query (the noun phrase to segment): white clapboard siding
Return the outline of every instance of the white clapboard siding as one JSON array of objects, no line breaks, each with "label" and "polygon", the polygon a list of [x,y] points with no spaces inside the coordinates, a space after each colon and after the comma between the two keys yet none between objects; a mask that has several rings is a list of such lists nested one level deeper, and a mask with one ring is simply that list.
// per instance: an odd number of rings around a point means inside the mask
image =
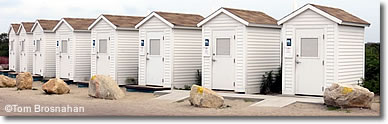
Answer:
[{"label": "white clapboard siding", "polygon": [[[38,74],[42,75],[43,74],[39,71],[43,69],[44,68],[40,68],[43,67],[44,63],[43,63],[42,59],[38,59],[38,61],[36,57],[34,57],[35,56],[40,56],[40,54],[37,54],[37,52],[34,47],[33,57],[33,73],[34,74]],[[40,48],[41,53],[43,49],[42,47],[44,38],[43,35],[43,31],[41,27],[39,26],[38,26],[34,29],[33,34],[33,41],[37,42],[35,41],[37,40],[41,40],[40,42],[41,50]],[[37,46],[33,46],[35,47]]]},{"label": "white clapboard siding", "polygon": [[279,70],[281,58],[280,57],[280,29],[271,28],[267,28],[247,27],[246,54],[246,89],[246,93],[256,93],[260,92],[260,86],[262,82],[262,76],[267,72],[272,71],[275,73]]},{"label": "white clapboard siding", "polygon": [[51,32],[45,32],[43,41],[41,45],[44,46],[43,52],[42,56],[44,57],[44,69],[43,76],[46,77],[55,77],[56,75],[56,70],[55,72],[56,66],[56,55],[55,57],[56,50],[56,46],[55,33]]},{"label": "white clapboard siding", "polygon": [[361,83],[361,78],[365,77],[364,76],[364,28],[362,27],[342,26],[338,26],[338,82],[341,83],[345,83],[354,84]]},{"label": "white clapboard siding", "polygon": [[[163,39],[164,55],[164,81],[163,86],[166,87],[171,87],[171,80],[172,76],[171,71],[172,62],[171,57],[171,49],[172,49],[170,45],[172,34],[172,29],[167,25],[163,22],[155,17],[153,17],[150,19],[140,27],[139,28],[139,38],[142,39],[146,40],[147,35],[146,37],[147,32],[163,32],[164,40]],[[140,55],[139,58],[139,85],[146,85],[146,59],[145,55]]]},{"label": "white clapboard siding", "polygon": [[24,51],[21,51],[20,58],[22,59],[19,59],[24,61],[20,61],[20,72],[28,72],[32,73],[33,65],[32,61],[33,49],[33,38],[32,33],[27,33],[25,29],[23,28],[22,27],[19,36],[20,41],[24,41]]},{"label": "white clapboard siding", "polygon": [[196,81],[197,70],[201,70],[201,63],[202,65],[201,58],[202,54],[201,39],[201,34],[202,36],[201,30],[183,29],[174,29],[173,31],[174,35],[174,39],[173,46],[174,46],[173,50],[173,82],[174,82],[173,86],[178,87],[184,87],[185,85],[189,85],[195,83]]},{"label": "white clapboard siding", "polygon": [[126,79],[132,78],[136,78],[138,74],[138,46],[139,40],[138,31],[129,31],[119,30],[117,31],[116,32],[116,36],[117,42],[116,40],[117,45],[115,49],[116,50],[115,55],[116,57],[115,62],[116,68],[115,75],[117,76],[116,81],[121,85],[125,85],[126,83],[125,84]]},{"label": "white clapboard siding", "polygon": [[[234,31],[236,39],[235,38],[236,47],[235,54],[236,59],[235,74],[235,91],[238,92],[245,92],[245,76],[246,74],[244,70],[245,56],[244,41],[246,29],[245,26],[236,20],[223,13],[222,13],[213,18],[213,19],[202,26],[203,34],[203,39],[211,39],[213,31]],[[213,88],[211,87],[212,77],[212,60],[211,56],[203,56],[202,75],[202,86],[206,87],[207,88]],[[211,52],[212,51],[212,47],[210,47]]]},{"label": "white clapboard siding", "polygon": [[91,33],[89,32],[74,32],[74,39],[75,39],[72,44],[74,45],[74,49],[75,53],[72,54],[72,58],[74,58],[72,68],[73,72],[71,75],[72,80],[76,81],[74,82],[81,81],[86,81],[90,79],[91,67],[91,45],[90,47],[91,41]]},{"label": "white clapboard siding", "polygon": [[[324,56],[325,64],[325,77],[324,77],[326,84],[332,84],[335,80],[335,41],[335,31],[336,23],[331,21],[330,20],[311,10],[306,10],[289,21],[284,23],[282,30],[283,34],[282,39],[290,38],[295,39],[295,34],[295,29],[300,28],[310,28],[314,29],[315,28],[324,29],[325,39],[324,38],[325,46],[325,58]],[[283,57],[283,75],[282,94],[294,94],[295,90],[295,57],[289,58]],[[294,41],[292,46],[295,51],[295,40]],[[283,47],[286,44],[284,39]]]}]

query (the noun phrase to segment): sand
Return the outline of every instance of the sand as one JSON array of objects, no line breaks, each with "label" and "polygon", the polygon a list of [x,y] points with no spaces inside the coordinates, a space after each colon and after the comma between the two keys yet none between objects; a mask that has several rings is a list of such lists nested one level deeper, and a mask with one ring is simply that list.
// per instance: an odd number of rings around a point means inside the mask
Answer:
[{"label": "sand", "polygon": [[[226,99],[225,103],[230,106],[221,109],[207,108],[199,108],[191,106],[187,100],[179,102],[173,102],[153,99],[157,97],[151,93],[133,92],[125,92],[126,96],[122,99],[118,100],[109,100],[90,98],[87,93],[89,89],[85,88],[79,88],[75,85],[70,85],[71,90],[70,94],[60,95],[46,95],[41,89],[42,82],[34,82],[33,87],[38,90],[27,90],[17,91],[16,88],[0,88],[0,115],[3,116],[380,116],[380,105],[378,96],[372,105],[372,109],[362,109],[356,108],[329,110],[325,105],[321,104],[295,103],[282,108],[260,107],[250,107],[250,105],[255,103],[254,101],[234,100]],[[25,106],[34,108],[34,105],[47,106],[47,107],[58,106],[84,107],[84,112],[53,112],[5,112],[5,105],[17,105],[24,108]],[[126,91],[123,87],[122,91]]]}]

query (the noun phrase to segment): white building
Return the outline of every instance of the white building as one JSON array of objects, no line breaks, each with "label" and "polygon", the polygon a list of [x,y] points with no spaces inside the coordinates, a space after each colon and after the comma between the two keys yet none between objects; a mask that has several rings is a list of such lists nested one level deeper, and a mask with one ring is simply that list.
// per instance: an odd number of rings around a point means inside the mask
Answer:
[{"label": "white building", "polygon": [[171,13],[165,12],[152,12],[135,27],[139,29],[139,34],[140,42],[138,42],[139,50],[139,85],[146,85],[182,88],[186,85],[189,86],[196,82],[197,70],[201,70],[201,28],[196,27],[196,24],[200,22],[203,18],[202,16],[194,14]]},{"label": "white building", "polygon": [[361,83],[361,80],[364,76],[364,28],[370,25],[369,23],[341,9],[311,4],[306,4],[278,21],[278,25],[282,25],[283,57],[282,73],[283,75],[282,94],[293,94],[323,95],[324,88],[328,87],[333,83],[341,83],[354,84]]},{"label": "white building", "polygon": [[280,68],[281,62],[281,44],[280,37],[281,27],[277,25],[278,21],[262,12],[256,11],[227,8],[220,8],[207,17],[197,25],[202,28],[202,47],[203,51],[202,58],[202,86],[210,89],[229,90],[245,93],[259,93],[263,75],[267,72],[272,71],[275,73]]},{"label": "white building", "polygon": [[18,30],[17,34],[19,35],[20,49],[19,47],[20,55],[20,72],[28,72],[32,73],[33,69],[33,64],[32,60],[33,52],[33,34],[31,31],[32,28],[34,24],[34,22],[22,22],[18,29]]},{"label": "white building", "polygon": [[53,31],[54,27],[56,26],[59,21],[60,20],[46,20],[38,19],[33,26],[31,31],[33,32],[34,49],[33,60],[33,74],[37,74],[42,76],[45,77],[55,77],[56,71],[55,72],[56,66],[56,58],[55,60],[56,46],[55,34]]},{"label": "white building", "polygon": [[91,67],[91,32],[87,29],[96,19],[76,18],[62,18],[58,24],[57,24],[53,30],[55,33],[55,38],[57,43],[56,56],[56,78],[63,78],[75,81],[75,82],[82,81],[86,81],[90,79]]},{"label": "white building", "polygon": [[135,29],[135,25],[141,21],[143,17],[130,16],[110,15],[103,14],[98,17],[89,27],[88,29],[91,30],[91,38],[92,42],[91,45],[92,49],[91,54],[91,75],[101,74],[104,75],[108,75],[118,82],[119,85],[125,85],[127,79],[136,79],[137,77],[138,71],[137,67],[138,63],[138,41],[139,43],[138,29]]},{"label": "white building", "polygon": [[19,72],[19,63],[20,65],[19,58],[20,60],[19,55],[20,55],[19,46],[20,43],[18,37],[20,36],[18,35],[17,34],[18,29],[20,25],[21,24],[11,24],[8,31],[9,39],[9,70],[10,70],[14,71]]}]

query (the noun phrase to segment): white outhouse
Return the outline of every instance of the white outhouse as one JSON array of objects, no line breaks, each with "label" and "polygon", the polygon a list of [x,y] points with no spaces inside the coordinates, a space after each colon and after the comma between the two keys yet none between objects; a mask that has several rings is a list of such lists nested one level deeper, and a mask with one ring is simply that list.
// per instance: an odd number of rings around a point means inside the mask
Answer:
[{"label": "white outhouse", "polygon": [[364,76],[364,28],[370,25],[369,23],[341,9],[335,8],[312,4],[306,4],[278,21],[278,24],[282,26],[283,58],[282,70],[283,77],[282,82],[282,94],[291,94],[322,95],[325,88],[330,86],[333,83],[343,83],[354,84],[361,83],[361,80]]},{"label": "white outhouse", "polygon": [[33,56],[33,74],[36,74],[45,77],[55,77],[56,71],[55,72],[56,66],[56,58],[55,60],[56,46],[55,34],[53,31],[54,27],[56,26],[59,21],[60,20],[48,20],[38,19],[34,24],[32,28],[33,36],[34,51]]},{"label": "white outhouse", "polygon": [[33,34],[31,31],[32,28],[34,24],[34,22],[22,22],[18,29],[17,35],[18,33],[19,37],[20,47],[19,49],[20,53],[19,58],[20,56],[20,72],[28,72],[32,73],[33,65],[32,61],[33,51]]},{"label": "white outhouse", "polygon": [[82,18],[62,18],[58,24],[57,24],[53,30],[55,32],[56,46],[57,46],[56,53],[56,78],[62,78],[71,80],[75,82],[86,81],[90,79],[91,61],[91,32],[87,29],[96,19]]},{"label": "white outhouse", "polygon": [[126,79],[136,79],[138,70],[137,68],[138,62],[138,29],[135,29],[135,25],[141,21],[145,17],[129,16],[113,15],[109,15],[103,14],[98,17],[89,27],[88,29],[91,30],[91,38],[92,42],[91,45],[92,49],[91,56],[91,75],[101,74],[104,75],[108,75],[118,82],[119,85],[126,85]]},{"label": "white outhouse", "polygon": [[20,24],[11,24],[8,31],[9,39],[9,70],[19,72],[19,63],[20,65],[19,58],[20,60],[19,55],[20,55],[19,50],[19,45],[20,43],[18,39],[19,35],[17,35],[18,27],[19,29]]},{"label": "white outhouse", "polygon": [[203,18],[202,16],[194,14],[171,13],[167,12],[152,12],[143,20],[138,24],[136,26],[139,30],[140,41],[138,42],[139,50],[139,85],[146,85],[182,88],[186,85],[191,86],[196,80],[197,70],[201,70],[201,28],[196,27],[196,24],[200,22]]},{"label": "white outhouse", "polygon": [[260,11],[255,11],[227,8],[220,8],[198,24],[198,27],[202,27],[202,47],[203,51],[202,58],[202,86],[210,89],[231,90],[235,92],[250,93],[259,93],[263,75],[267,72],[271,71],[275,72],[280,68],[281,62],[281,43],[280,39],[281,27],[277,25],[277,20]]}]

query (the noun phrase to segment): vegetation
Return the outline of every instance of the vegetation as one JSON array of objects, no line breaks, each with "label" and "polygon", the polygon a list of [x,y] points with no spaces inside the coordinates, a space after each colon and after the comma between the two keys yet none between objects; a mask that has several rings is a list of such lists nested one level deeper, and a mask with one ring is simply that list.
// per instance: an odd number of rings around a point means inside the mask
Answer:
[{"label": "vegetation", "polygon": [[0,36],[0,56],[4,56],[8,57],[9,56],[8,49],[8,41],[9,43],[8,34],[6,33],[1,33]]},{"label": "vegetation", "polygon": [[195,84],[199,86],[203,85],[202,84],[202,75],[200,70],[198,69],[197,71],[196,80]]},{"label": "vegetation", "polygon": [[362,86],[368,89],[376,94],[380,94],[380,43],[368,43],[366,44],[365,45],[365,77],[361,85]]},{"label": "vegetation", "polygon": [[281,67],[277,70],[279,71],[275,74],[274,75],[273,71],[266,72],[262,77],[262,83],[260,87],[260,93],[263,94],[280,93],[281,93],[282,87],[282,76],[281,78],[282,72]]},{"label": "vegetation", "polygon": [[127,83],[125,84],[134,85],[138,85],[138,80],[134,78],[127,78],[125,82]]}]

